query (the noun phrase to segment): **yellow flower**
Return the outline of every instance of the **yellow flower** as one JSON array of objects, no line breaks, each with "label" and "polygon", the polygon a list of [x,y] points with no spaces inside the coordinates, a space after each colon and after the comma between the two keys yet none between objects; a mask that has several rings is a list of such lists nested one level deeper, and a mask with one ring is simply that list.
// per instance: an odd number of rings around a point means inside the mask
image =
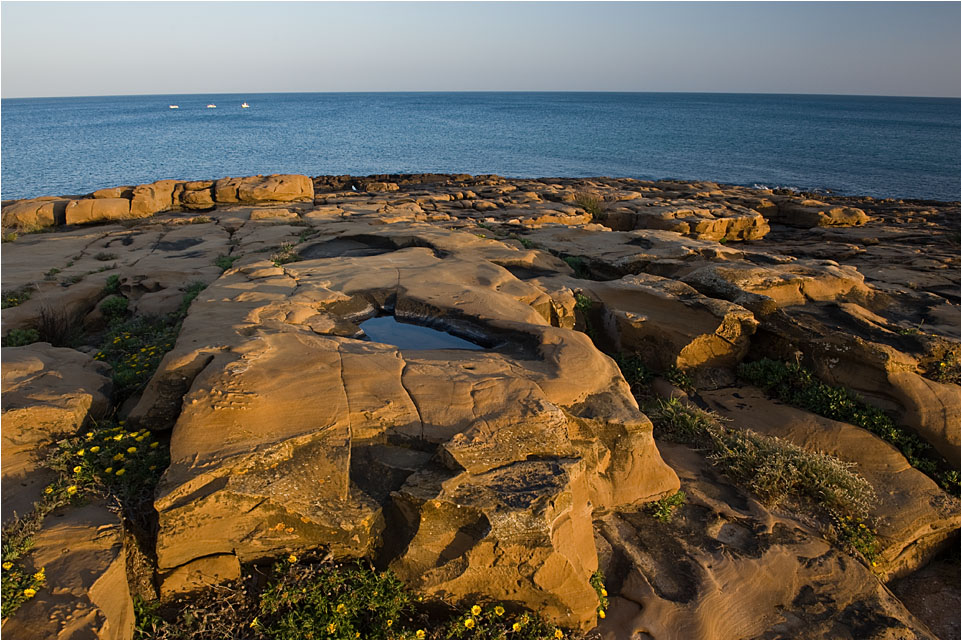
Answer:
[{"label": "yellow flower", "polygon": [[137,448],[133,446],[132,446],[127,449],[127,452],[132,454],[137,452]]},{"label": "yellow flower", "polygon": [[426,635],[426,631],[422,629],[418,629],[415,634],[416,638],[419,639],[425,639]]},{"label": "yellow flower", "polygon": [[27,588],[23,590],[23,594],[28,598],[33,598],[36,594],[36,590],[31,588]]},{"label": "yellow flower", "polygon": [[469,618],[465,619],[464,624],[465,628],[469,629],[473,629],[475,626],[475,620],[472,618]]},{"label": "yellow flower", "polygon": [[77,493],[78,489],[77,485],[72,485],[68,487],[66,491],[67,491],[68,495],[72,495]]},{"label": "yellow flower", "polygon": [[88,439],[93,437],[94,435],[94,433],[92,432],[87,432],[85,436],[88,438]]},{"label": "yellow flower", "polygon": [[157,441],[153,442],[150,445],[151,448],[155,448],[159,446],[159,442],[155,442]]},{"label": "yellow flower", "polygon": [[601,594],[603,597],[607,597],[608,595],[608,593],[606,589],[604,588],[601,589]]},{"label": "yellow flower", "polygon": [[503,615],[505,611],[503,607],[499,605],[494,608],[495,615],[499,617]]},{"label": "yellow flower", "polygon": [[256,616],[251,623],[249,627],[252,628],[256,628],[259,624],[258,618]]},{"label": "yellow flower", "polygon": [[386,622],[386,626],[390,628],[393,624],[393,620],[392,619],[388,619]]},{"label": "yellow flower", "polygon": [[471,609],[471,613],[476,616],[480,614],[482,612],[482,608],[478,605],[474,605]]},{"label": "yellow flower", "polygon": [[48,495],[53,493],[53,487],[49,486],[45,488],[44,493]]},{"label": "yellow flower", "polygon": [[337,613],[341,614],[345,613],[347,609],[345,605],[341,603],[337,605],[336,610]]},{"label": "yellow flower", "polygon": [[80,466],[76,466],[72,469],[75,474],[79,474],[82,470],[82,467]]},{"label": "yellow flower", "polygon": [[92,453],[96,453],[100,451],[101,448],[98,446],[94,446],[90,448],[90,450]]},{"label": "yellow flower", "polygon": [[331,622],[328,626],[328,630],[329,634],[334,634],[336,630],[336,624],[332,623]]},{"label": "yellow flower", "polygon": [[149,468],[150,471],[154,471],[155,470],[157,466],[156,465],[153,465],[149,466]]},{"label": "yellow flower", "polygon": [[521,624],[517,622],[515,622],[512,626],[512,631],[517,632],[521,630]]},{"label": "yellow flower", "polygon": [[297,557],[293,554],[291,554],[288,558],[288,562],[291,563],[296,563],[297,561]]},{"label": "yellow flower", "polygon": [[599,618],[604,619],[606,616],[606,614],[604,610],[600,608],[599,608],[598,612],[598,616]]},{"label": "yellow flower", "polygon": [[83,456],[85,455],[85,451],[86,450],[82,449],[77,452],[78,457],[79,456]]},{"label": "yellow flower", "polygon": [[124,457],[122,453],[117,453],[113,458],[112,460],[116,461],[120,461],[124,460]]},{"label": "yellow flower", "polygon": [[146,434],[144,434],[137,436],[135,439],[135,441],[140,442],[144,440],[146,438]]},{"label": "yellow flower", "polygon": [[113,472],[113,468],[111,467],[109,467],[104,470],[106,474],[109,474]]},{"label": "yellow flower", "polygon": [[124,475],[125,471],[124,467],[120,469],[115,472],[116,476],[120,476]]},{"label": "yellow flower", "polygon": [[562,630],[560,628],[556,628],[554,632],[554,637],[557,639],[562,639],[564,635],[563,634]]},{"label": "yellow flower", "polygon": [[113,437],[113,438],[115,441],[119,441],[123,439],[124,435],[122,434],[118,434]]},{"label": "yellow flower", "polygon": [[38,572],[34,573],[33,577],[35,581],[40,582],[44,582],[46,577],[45,576],[45,568],[41,568]]},{"label": "yellow flower", "polygon": [[11,562],[4,562],[1,567],[5,570],[11,570],[13,567],[13,563]]}]

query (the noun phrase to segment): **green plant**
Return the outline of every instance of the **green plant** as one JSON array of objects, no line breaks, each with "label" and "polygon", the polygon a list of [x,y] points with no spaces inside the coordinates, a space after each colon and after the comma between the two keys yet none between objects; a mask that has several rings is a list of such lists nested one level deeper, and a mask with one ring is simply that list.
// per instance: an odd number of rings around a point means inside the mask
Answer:
[{"label": "green plant", "polygon": [[301,258],[296,251],[294,243],[284,243],[276,252],[271,255],[272,262],[277,266],[301,260]]},{"label": "green plant", "polygon": [[528,249],[532,249],[536,246],[534,242],[526,238],[517,235],[513,235],[512,238],[517,241],[521,244],[523,248]]},{"label": "green plant", "polygon": [[594,217],[600,215],[604,210],[604,200],[596,193],[588,191],[576,191],[574,202]]},{"label": "green plant", "polygon": [[120,293],[120,275],[115,274],[108,277],[103,292],[104,295],[116,295]]},{"label": "green plant", "polygon": [[584,333],[588,335],[593,341],[597,339],[596,331],[591,319],[591,313],[593,306],[593,301],[588,297],[580,293],[575,293],[575,310],[579,312],[584,323]]},{"label": "green plant", "polygon": [[213,264],[218,267],[224,272],[231,268],[234,262],[240,258],[239,256],[220,255],[214,260]]},{"label": "green plant", "polygon": [[13,290],[2,292],[2,304],[0,304],[0,308],[5,309],[18,306],[30,299],[32,293],[32,289],[26,286]]},{"label": "green plant", "polygon": [[125,317],[128,309],[128,299],[122,296],[117,295],[113,295],[104,299],[100,304],[99,309],[109,323],[115,322]]},{"label": "green plant", "polygon": [[[646,409],[656,428],[656,437],[682,443],[709,451],[708,459],[737,484],[755,493],[765,503],[774,507],[790,499],[801,507],[810,506],[815,515],[834,523],[841,520],[864,525],[870,509],[876,500],[875,491],[865,479],[853,471],[854,464],[847,463],[827,454],[811,452],[777,438],[763,436],[747,430],[733,430],[724,426],[717,415],[673,399],[665,401],[659,399]],[[865,525],[866,536],[875,536],[869,525]],[[865,556],[869,563],[875,559]]]},{"label": "green plant", "polygon": [[94,256],[95,260],[102,261],[104,262],[114,260],[117,258],[116,254],[104,252],[100,252]]},{"label": "green plant", "polygon": [[594,589],[598,597],[599,605],[598,614],[599,618],[604,619],[609,606],[608,592],[605,585],[605,574],[599,569],[594,572],[588,581]]},{"label": "green plant", "polygon": [[867,429],[898,448],[906,458],[909,464],[932,477],[948,491],[959,495],[959,484],[939,470],[948,470],[952,467],[940,457],[931,446],[909,430],[899,426],[883,411],[864,402],[848,389],[829,385],[817,379],[813,373],[800,365],[765,359],[742,364],[738,368],[739,377],[761,388],[768,394],[782,401],[826,417]]},{"label": "green plant", "polygon": [[665,523],[669,523],[676,509],[685,503],[686,499],[686,495],[682,490],[653,502],[647,508],[648,512],[657,519]]},{"label": "green plant", "polygon": [[44,279],[50,281],[55,280],[56,275],[62,271],[57,268],[52,268],[44,273]]},{"label": "green plant", "polygon": [[584,258],[579,256],[566,256],[562,259],[573,269],[576,278],[585,279],[589,279],[591,275]]},{"label": "green plant", "polygon": [[88,432],[80,436],[68,438],[57,442],[55,451],[48,461],[50,468],[60,473],[62,481],[72,487],[76,493],[116,497],[124,505],[138,504],[152,499],[154,487],[169,461],[169,452],[147,429],[127,431],[124,420],[115,424],[105,421],[93,424]]},{"label": "green plant", "polygon": [[17,232],[8,232],[3,234],[2,239],[2,243],[10,243],[14,242],[18,239],[19,235]]},{"label": "green plant", "polygon": [[642,394],[653,379],[653,375],[650,369],[647,367],[639,356],[632,354],[617,354],[614,359],[626,381],[629,385],[633,394],[637,396]]},{"label": "green plant", "polygon": [[84,278],[86,274],[74,274],[74,275],[67,277],[60,283],[64,286],[69,286],[80,282]]},{"label": "green plant", "polygon": [[671,366],[665,373],[666,379],[674,385],[688,393],[693,393],[695,388],[694,380],[690,373],[675,366]]},{"label": "green plant", "polygon": [[16,347],[30,344],[41,341],[38,331],[32,328],[20,329],[22,328],[11,329],[3,338],[2,343],[2,347]]},{"label": "green plant", "polygon": [[34,573],[27,572],[18,564],[14,561],[8,561],[5,556],[2,565],[2,606],[2,615],[4,619],[14,613],[21,605],[35,596],[38,590],[46,585],[46,580],[44,567]]},{"label": "green plant", "polygon": [[402,617],[408,619],[412,611],[412,598],[392,572],[379,573],[363,562],[327,564],[312,562],[298,564],[295,555],[286,560],[275,563],[269,585],[261,595],[260,606],[263,618],[261,633],[271,638],[334,638],[353,639],[359,635],[365,638],[390,638],[401,626]]}]

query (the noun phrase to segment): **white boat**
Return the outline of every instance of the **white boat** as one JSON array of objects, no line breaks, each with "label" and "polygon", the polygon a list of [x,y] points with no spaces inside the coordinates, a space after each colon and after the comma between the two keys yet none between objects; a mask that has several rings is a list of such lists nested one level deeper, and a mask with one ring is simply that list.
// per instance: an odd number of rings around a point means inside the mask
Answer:
[{"label": "white boat", "polygon": [[240,106],[243,108],[249,108],[249,104],[245,102]]},{"label": "white boat", "polygon": [[214,104],[208,104],[207,107],[208,109],[215,108],[216,108],[216,105]]},{"label": "white boat", "polygon": [[180,107],[177,105],[169,105],[169,109],[177,109]]}]

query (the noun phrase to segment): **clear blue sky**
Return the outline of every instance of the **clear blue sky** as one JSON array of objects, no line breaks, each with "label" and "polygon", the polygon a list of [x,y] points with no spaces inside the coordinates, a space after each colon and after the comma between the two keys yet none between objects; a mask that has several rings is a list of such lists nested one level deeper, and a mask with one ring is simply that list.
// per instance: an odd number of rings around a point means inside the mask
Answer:
[{"label": "clear blue sky", "polygon": [[754,92],[938,96],[960,96],[960,3],[719,3],[364,3],[255,2],[61,3],[3,1],[0,91],[3,97],[192,93],[236,93],[326,91],[436,91],[513,90]]}]

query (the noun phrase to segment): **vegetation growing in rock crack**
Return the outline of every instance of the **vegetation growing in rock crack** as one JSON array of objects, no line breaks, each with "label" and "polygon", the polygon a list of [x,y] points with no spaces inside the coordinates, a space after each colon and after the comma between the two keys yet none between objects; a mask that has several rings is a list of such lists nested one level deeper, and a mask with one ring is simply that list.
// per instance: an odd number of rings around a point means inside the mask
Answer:
[{"label": "vegetation growing in rock crack", "polygon": [[271,255],[271,260],[275,266],[280,266],[289,263],[301,260],[301,256],[297,252],[293,243],[284,243],[278,250]]},{"label": "vegetation growing in rock crack", "polygon": [[196,282],[187,287],[180,306],[176,311],[163,317],[140,317],[126,318],[126,302],[122,306],[120,302],[110,304],[111,314],[104,313],[110,322],[106,335],[95,357],[112,365],[112,374],[115,387],[114,394],[117,399],[124,399],[143,388],[153,375],[163,357],[173,346],[190,304],[204,287],[204,283]]},{"label": "vegetation growing in rock crack", "polygon": [[653,372],[647,367],[642,359],[637,354],[629,354],[619,353],[613,357],[627,383],[628,383],[634,396],[640,396],[645,392],[647,387],[654,378]]},{"label": "vegetation growing in rock crack", "polygon": [[669,523],[676,509],[685,503],[686,499],[686,494],[679,490],[673,494],[648,504],[647,511],[657,519],[665,523]]},{"label": "vegetation growing in rock crack", "polygon": [[136,638],[230,638],[437,639],[510,639],[565,638],[565,631],[545,623],[536,613],[506,607],[502,603],[474,602],[454,606],[438,601],[427,601],[410,591],[391,571],[379,572],[365,560],[331,561],[319,551],[282,557],[269,566],[246,565],[244,579],[213,587],[203,594],[179,597],[166,602],[135,601]]},{"label": "vegetation growing in rock crack", "polygon": [[600,215],[604,210],[605,205],[603,199],[596,193],[589,191],[579,191],[575,193],[574,202],[588,213],[594,217]]},{"label": "vegetation growing in rock crack", "polygon": [[576,278],[585,279],[591,279],[591,274],[586,261],[583,257],[577,256],[564,256],[563,258],[564,262],[568,264],[574,272]]},{"label": "vegetation growing in rock crack", "polygon": [[584,333],[588,335],[593,341],[597,338],[597,334],[591,319],[591,311],[593,307],[593,301],[588,297],[580,293],[575,293],[575,310],[579,312],[584,323]]},{"label": "vegetation growing in rock crack", "polygon": [[226,271],[231,268],[234,262],[240,258],[239,256],[219,255],[214,261],[214,265],[218,267],[223,271]]},{"label": "vegetation growing in rock crack", "polygon": [[5,309],[18,306],[30,299],[33,290],[29,287],[21,287],[17,289],[2,292],[2,303],[0,303],[0,308]]},{"label": "vegetation growing in rock crack", "polygon": [[26,345],[40,341],[40,336],[38,331],[33,328],[15,328],[10,330],[2,340],[2,347],[16,347]]},{"label": "vegetation growing in rock crack", "polygon": [[870,431],[898,448],[912,466],[930,476],[945,489],[955,495],[959,495],[959,475],[932,447],[913,432],[896,424],[889,415],[880,409],[867,404],[846,388],[829,385],[821,381],[810,371],[800,365],[765,359],[741,364],[738,369],[739,377],[761,388],[770,395],[791,405],[802,408],[828,418],[858,426]]},{"label": "vegetation growing in rock crack", "polygon": [[811,452],[778,438],[760,435],[754,432],[727,428],[715,414],[684,403],[677,399],[656,400],[645,409],[655,424],[655,436],[708,451],[708,460],[736,483],[750,490],[771,508],[788,501],[803,508],[809,507],[829,527],[829,536],[835,536],[845,548],[856,551],[874,566],[878,551],[874,532],[868,520],[869,511],[876,501],[874,489],[865,479],[852,470],[855,465],[823,453]]}]

